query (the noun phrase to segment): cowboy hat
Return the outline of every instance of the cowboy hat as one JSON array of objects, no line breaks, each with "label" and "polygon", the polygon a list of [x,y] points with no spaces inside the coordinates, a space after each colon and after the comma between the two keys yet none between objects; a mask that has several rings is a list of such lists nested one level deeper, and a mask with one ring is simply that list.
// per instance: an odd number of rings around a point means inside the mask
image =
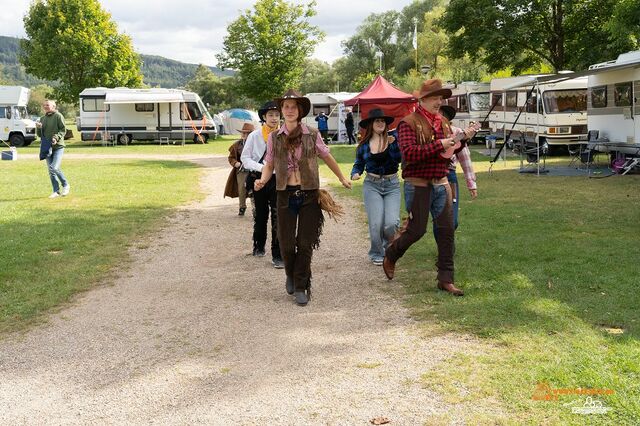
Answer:
[{"label": "cowboy hat", "polygon": [[439,109],[441,114],[450,121],[454,119],[456,115],[456,109],[453,107],[449,105],[441,105]]},{"label": "cowboy hat", "polygon": [[376,108],[371,110],[370,110],[367,118],[360,121],[359,126],[364,129],[368,126],[370,122],[376,119],[384,119],[387,126],[391,124],[394,120],[394,118],[389,116],[385,115],[382,109]]},{"label": "cowboy hat", "polygon": [[301,119],[306,116],[307,116],[311,108],[311,103],[309,98],[305,97],[298,92],[290,88],[282,97],[274,99],[280,109],[282,108],[282,103],[286,100],[295,100],[302,108],[302,115],[297,119]]},{"label": "cowboy hat", "polygon": [[266,113],[270,110],[280,111],[279,110],[279,108],[275,101],[268,101],[258,110],[258,114],[261,122],[266,122],[266,117],[265,119]]},{"label": "cowboy hat", "polygon": [[414,91],[413,95],[418,99],[435,96],[440,96],[444,99],[451,97],[452,91],[447,88],[443,88],[441,79],[430,79],[424,81],[421,86],[419,90]]},{"label": "cowboy hat", "polygon": [[250,133],[254,131],[254,127],[253,124],[245,122],[242,127],[241,129],[236,129],[238,132],[243,133]]}]

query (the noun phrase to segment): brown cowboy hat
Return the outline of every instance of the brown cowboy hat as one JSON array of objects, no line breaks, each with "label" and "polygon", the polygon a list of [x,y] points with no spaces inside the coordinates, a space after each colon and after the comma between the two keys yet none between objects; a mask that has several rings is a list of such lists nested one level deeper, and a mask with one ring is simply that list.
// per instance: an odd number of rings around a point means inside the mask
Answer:
[{"label": "brown cowboy hat", "polygon": [[274,99],[279,109],[282,110],[282,103],[286,100],[291,99],[296,101],[302,108],[302,116],[298,118],[301,119],[306,116],[307,116],[310,111],[311,107],[311,103],[309,99],[293,89],[289,89],[282,97]]},{"label": "brown cowboy hat", "polygon": [[447,88],[443,88],[441,79],[430,79],[424,81],[421,86],[419,90],[414,91],[413,95],[418,99],[435,96],[440,96],[444,99],[451,97],[452,91]]},{"label": "brown cowboy hat", "polygon": [[441,114],[450,121],[454,119],[456,115],[457,110],[453,107],[448,105],[441,105],[439,109]]},{"label": "brown cowboy hat", "polygon": [[394,118],[384,114],[383,110],[379,108],[374,109],[370,110],[367,118],[360,121],[359,126],[364,129],[368,126],[370,122],[376,119],[384,119],[387,126],[391,124],[394,120]]},{"label": "brown cowboy hat", "polygon": [[253,124],[244,122],[243,127],[240,129],[236,129],[238,132],[243,133],[250,133],[254,131],[255,129],[253,125]]}]

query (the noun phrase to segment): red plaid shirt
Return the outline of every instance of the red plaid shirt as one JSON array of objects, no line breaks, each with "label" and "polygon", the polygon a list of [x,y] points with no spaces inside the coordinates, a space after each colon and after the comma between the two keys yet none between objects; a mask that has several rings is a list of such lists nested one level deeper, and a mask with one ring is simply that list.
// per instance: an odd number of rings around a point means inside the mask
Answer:
[{"label": "red plaid shirt", "polygon": [[442,118],[438,115],[432,115],[419,105],[415,112],[420,114],[432,125],[434,133],[434,139],[422,145],[417,143],[417,136],[415,131],[405,122],[401,122],[398,127],[398,141],[403,160],[402,178],[413,177],[427,179],[447,177],[448,171],[449,160],[443,159],[438,155],[445,150],[440,140],[445,138],[442,128]]}]

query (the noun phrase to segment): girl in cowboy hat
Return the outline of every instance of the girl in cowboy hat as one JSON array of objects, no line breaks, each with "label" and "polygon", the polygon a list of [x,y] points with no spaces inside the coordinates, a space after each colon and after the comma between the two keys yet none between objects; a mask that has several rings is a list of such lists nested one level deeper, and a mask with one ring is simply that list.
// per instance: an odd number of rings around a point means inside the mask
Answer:
[{"label": "girl in cowboy hat", "polygon": [[318,246],[324,220],[320,203],[322,197],[319,190],[319,173],[317,157],[322,158],[345,188],[351,188],[351,184],[343,175],[337,163],[317,131],[300,122],[309,112],[311,104],[309,99],[293,90],[289,90],[281,98],[275,99],[284,117],[284,125],[269,135],[262,177],[254,183],[257,191],[268,183],[274,169],[276,177],[278,215],[278,234],[286,272],[286,290],[288,294],[295,294],[295,303],[304,307],[309,301],[311,281],[311,262],[313,249]]},{"label": "girl in cowboy hat", "polygon": [[254,130],[254,126],[249,123],[244,123],[242,128],[237,130],[241,133],[241,138],[229,147],[229,153],[228,160],[232,168],[225,186],[224,197],[239,198],[239,216],[244,216],[246,209],[246,202],[247,194],[245,184],[248,173],[243,166],[241,160],[241,156],[247,136]]},{"label": "girl in cowboy hat", "polygon": [[401,160],[401,153],[395,138],[388,136],[388,126],[394,121],[394,117],[386,116],[381,109],[372,109],[366,119],[360,121],[359,126],[366,131],[357,148],[356,159],[351,174],[351,180],[358,180],[365,170],[367,174],[363,184],[363,192],[365,208],[367,212],[371,245],[368,255],[374,265],[383,265],[384,251],[397,229],[399,222],[399,213],[401,201],[399,178],[397,174]]}]

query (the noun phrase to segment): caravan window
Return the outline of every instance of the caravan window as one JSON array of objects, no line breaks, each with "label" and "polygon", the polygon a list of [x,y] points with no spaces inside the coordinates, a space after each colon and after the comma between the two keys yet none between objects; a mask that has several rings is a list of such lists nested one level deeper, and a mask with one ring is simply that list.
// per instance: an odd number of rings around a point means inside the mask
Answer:
[{"label": "caravan window", "polygon": [[543,93],[543,97],[546,113],[561,113],[582,112],[587,110],[587,93],[586,89],[572,89],[570,90],[560,90],[546,91]]},{"label": "caravan window", "polygon": [[494,92],[492,95],[491,105],[495,105],[494,110],[503,110],[502,99],[502,93]]},{"label": "caravan window", "polygon": [[508,111],[510,110],[514,112],[517,107],[517,92],[515,91],[508,91],[510,92],[506,92],[506,98],[505,96],[506,103],[505,105]]},{"label": "caravan window", "polygon": [[110,111],[110,105],[104,105],[105,98],[82,98],[82,110],[85,112],[93,112]]},{"label": "caravan window", "polygon": [[27,119],[28,117],[28,115],[26,107],[22,106],[18,106],[20,107],[14,107],[14,113],[16,118],[19,119]]},{"label": "caravan window", "polygon": [[614,85],[614,100],[615,106],[632,106],[632,82],[626,82],[624,83],[619,83]]},{"label": "caravan window", "polygon": [[465,95],[461,95],[460,97],[459,95],[459,104],[458,111],[461,112],[467,112],[469,111],[467,101],[467,99]]},{"label": "caravan window", "polygon": [[[11,107],[0,107],[0,118],[10,118],[10,111],[7,110]],[[6,116],[8,115],[9,117]]]},{"label": "caravan window", "polygon": [[486,111],[490,109],[489,98],[489,93],[471,93],[469,96],[470,103],[470,107],[471,111]]},{"label": "caravan window", "polygon": [[154,110],[154,104],[152,103],[136,103],[135,106],[135,110],[138,112],[153,112]]},{"label": "caravan window", "polygon": [[[184,103],[180,103],[180,116],[181,120],[201,120],[203,117],[202,113],[196,102],[188,102]],[[186,110],[184,109],[186,104]]]},{"label": "caravan window", "polygon": [[322,112],[326,113],[324,114],[328,116],[329,116],[330,109],[329,105],[314,105],[313,108],[313,115],[316,116]]},{"label": "caravan window", "polygon": [[528,100],[526,106],[526,112],[529,113],[534,113],[534,114],[538,113],[543,114],[544,112],[542,103],[540,99],[539,98],[536,106],[537,93],[536,95],[535,91]]},{"label": "caravan window", "polygon": [[593,87],[591,90],[591,103],[593,108],[603,108],[607,107],[607,86],[601,86],[597,87]]}]

